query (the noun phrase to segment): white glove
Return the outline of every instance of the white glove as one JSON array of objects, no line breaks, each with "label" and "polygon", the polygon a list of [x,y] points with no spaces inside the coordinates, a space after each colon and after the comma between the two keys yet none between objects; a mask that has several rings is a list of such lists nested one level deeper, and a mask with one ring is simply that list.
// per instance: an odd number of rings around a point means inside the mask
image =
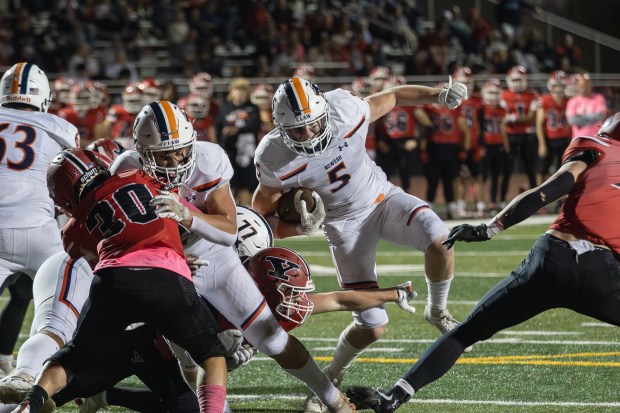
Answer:
[{"label": "white glove", "polygon": [[295,207],[299,212],[301,216],[301,222],[298,226],[298,232],[305,235],[311,235],[319,229],[326,215],[326,214],[323,202],[319,195],[313,191],[312,194],[315,204],[314,210],[312,212],[308,212],[306,202],[300,198],[295,198]]},{"label": "white glove", "polygon": [[254,356],[258,351],[256,348],[248,344],[244,344],[231,356],[226,358],[228,373],[248,363]]},{"label": "white glove", "polygon": [[201,259],[199,256],[194,255],[190,253],[191,254],[186,254],[186,262],[191,272],[193,278],[196,275],[198,270],[203,266],[208,266],[209,262],[206,260]]},{"label": "white glove", "polygon": [[218,333],[218,337],[223,345],[225,352],[225,357],[229,357],[233,355],[242,345],[244,340],[242,333],[238,330],[234,329],[228,329]]},{"label": "white glove", "polygon": [[467,88],[465,84],[458,82],[453,84],[451,75],[449,78],[449,82],[446,88],[440,91],[438,99],[439,104],[450,109],[454,109],[458,107],[462,102],[462,101],[467,99]]},{"label": "white glove", "polygon": [[413,289],[411,281],[407,281],[407,282],[400,284],[395,288],[397,288],[399,299],[398,297],[397,305],[403,310],[413,314],[417,310],[408,303],[415,298],[417,294]]},{"label": "white glove", "polygon": [[161,191],[159,195],[155,196],[149,203],[149,205],[156,207],[155,212],[159,218],[168,218],[180,223],[189,219],[190,217],[190,210],[180,202],[178,195],[167,191]]}]

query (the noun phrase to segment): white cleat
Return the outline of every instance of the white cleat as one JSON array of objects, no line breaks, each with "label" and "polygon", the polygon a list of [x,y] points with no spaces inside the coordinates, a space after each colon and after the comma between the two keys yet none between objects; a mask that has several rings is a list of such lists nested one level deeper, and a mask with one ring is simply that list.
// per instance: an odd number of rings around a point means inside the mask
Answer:
[{"label": "white cleat", "polygon": [[303,406],[303,413],[327,413],[327,408],[319,399],[315,394],[310,394],[305,398]]},{"label": "white cleat", "polygon": [[0,380],[0,402],[7,404],[10,403],[21,403],[34,383],[34,378],[27,375],[11,375]]},{"label": "white cleat", "polygon": [[340,392],[339,398],[332,404],[326,410],[331,413],[353,413],[357,412],[355,407],[348,399],[344,394]]},{"label": "white cleat", "polygon": [[[443,334],[447,333],[453,329],[458,326],[459,322],[451,315],[447,309],[444,309],[439,312],[440,313],[435,315],[431,314],[430,306],[425,306],[424,315],[425,320],[435,327]],[[474,346],[470,346],[464,349],[465,353],[471,352]]]},{"label": "white cleat", "polygon": [[105,407],[109,406],[106,399],[106,392],[104,391],[93,396],[85,399],[84,398],[80,407],[79,413],[94,413]]}]

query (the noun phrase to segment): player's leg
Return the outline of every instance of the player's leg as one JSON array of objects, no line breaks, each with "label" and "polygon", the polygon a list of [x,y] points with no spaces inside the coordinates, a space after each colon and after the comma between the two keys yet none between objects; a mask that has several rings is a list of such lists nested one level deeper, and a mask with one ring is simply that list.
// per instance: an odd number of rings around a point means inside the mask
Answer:
[{"label": "player's leg", "polygon": [[[323,400],[328,404],[332,404],[340,399],[340,393],[325,376],[321,371],[302,343],[285,332],[276,321],[264,298],[232,249],[227,247],[217,254],[201,255],[209,258],[210,266],[201,267],[195,277],[199,293],[227,319],[237,327],[248,341],[257,347],[259,351],[271,357],[286,371],[304,382]],[[200,253],[192,249],[193,253]]]},{"label": "player's leg", "polygon": [[12,373],[13,369],[13,351],[27,311],[28,306],[32,297],[32,279],[28,276],[22,273],[16,273],[9,276],[8,274],[2,275],[3,271],[0,268],[0,293],[7,288],[10,294],[9,299],[4,308],[0,314],[0,377],[6,376]]}]

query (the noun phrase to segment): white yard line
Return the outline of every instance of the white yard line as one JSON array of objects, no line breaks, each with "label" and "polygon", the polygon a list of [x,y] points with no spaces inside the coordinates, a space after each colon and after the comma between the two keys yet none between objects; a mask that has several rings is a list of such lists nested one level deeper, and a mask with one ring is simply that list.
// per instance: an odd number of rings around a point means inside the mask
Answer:
[{"label": "white yard line", "polygon": [[[577,345],[613,346],[618,347],[618,341],[599,341],[577,340],[542,340],[526,339],[514,337],[508,338],[494,338],[484,341],[478,344],[524,344],[547,345]],[[377,343],[394,344],[406,344],[429,343],[434,343],[436,338],[431,339],[382,339]],[[337,337],[332,338],[314,337],[306,337],[300,335],[296,336],[303,342],[337,343],[338,339]]]}]

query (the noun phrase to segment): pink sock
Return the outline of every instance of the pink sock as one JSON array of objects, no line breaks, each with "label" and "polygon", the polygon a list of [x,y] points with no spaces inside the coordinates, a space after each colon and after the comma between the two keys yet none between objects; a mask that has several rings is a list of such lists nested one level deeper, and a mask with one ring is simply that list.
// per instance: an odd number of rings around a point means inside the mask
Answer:
[{"label": "pink sock", "polygon": [[200,409],[200,413],[223,413],[226,399],[226,391],[225,387],[218,385],[200,385],[197,389],[197,393]]}]

